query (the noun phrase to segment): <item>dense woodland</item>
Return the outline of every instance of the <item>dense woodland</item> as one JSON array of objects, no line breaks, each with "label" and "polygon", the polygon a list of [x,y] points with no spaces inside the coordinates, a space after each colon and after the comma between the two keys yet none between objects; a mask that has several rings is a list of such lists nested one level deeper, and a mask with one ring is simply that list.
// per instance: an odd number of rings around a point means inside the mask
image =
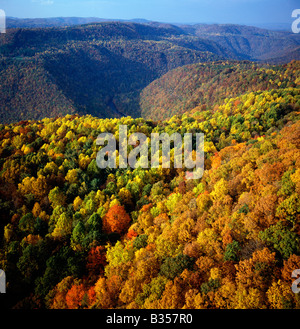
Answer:
[{"label": "dense woodland", "polygon": [[[294,59],[300,59],[300,35],[291,33],[270,31],[252,27],[233,25],[175,25],[150,22],[143,24],[124,22],[102,22],[66,27],[14,28],[8,29],[6,34],[0,34],[0,123],[8,123],[31,119],[38,120],[48,117],[54,117],[77,113],[81,115],[89,114],[101,118],[129,116],[137,118],[145,115],[156,121],[158,116],[149,107],[148,93],[153,91],[153,87],[145,88],[152,82],[173,69],[189,64],[210,62],[220,60],[245,60],[281,63],[286,63]],[[274,67],[260,71],[258,63],[254,69],[251,64],[242,63],[240,68],[230,68],[222,72],[218,64],[210,73],[201,66],[174,72],[175,78],[170,74],[171,80],[190,80],[188,91],[198,90],[201,81],[195,81],[194,74],[204,79],[201,93],[207,87],[215,87],[217,76],[233,76],[226,81],[230,84],[237,82],[237,93],[228,96],[236,96],[249,90],[244,84],[239,88],[245,76],[250,77],[247,70],[255,70],[254,76],[267,82],[275,76],[281,81],[280,75],[285,70]],[[163,115],[158,118],[169,118],[173,115],[182,113],[195,107],[202,100],[194,96],[191,101],[196,101],[195,105],[182,103],[179,110],[172,102],[167,104],[173,107],[164,108],[170,115]],[[72,24],[73,20],[58,20],[51,22],[46,20],[44,24]],[[277,88],[276,84],[270,83],[266,88]],[[35,23],[44,26],[42,22],[36,21]],[[253,85],[253,81],[246,81]],[[170,98],[167,94],[166,101]]]},{"label": "dense woodland", "polygon": [[[220,79],[213,100],[210,104],[200,96],[192,110],[161,122],[129,117],[107,119],[71,114],[54,118],[24,121],[0,126],[0,221],[1,235],[0,268],[6,272],[11,305],[16,308],[48,308],[52,309],[105,308],[300,308],[300,297],[291,290],[292,270],[300,268],[300,120],[299,61],[268,70],[255,64],[219,62],[210,66],[200,65],[191,68],[193,73],[218,70],[226,83],[222,93]],[[134,132],[142,132],[148,136],[154,132],[205,133],[205,169],[203,177],[197,180],[186,180],[185,169],[99,169],[96,164],[96,156],[100,147],[96,145],[96,138],[102,132],[112,132],[118,141],[118,127],[121,123],[128,125],[128,136]],[[234,88],[236,81],[244,81],[243,66],[247,67],[246,73],[249,83],[256,78],[259,88],[244,88],[240,95]],[[226,81],[223,66],[235,73]],[[228,91],[228,82],[232,88],[232,96]],[[264,82],[267,74],[272,81]]]},{"label": "dense woodland", "polygon": [[216,60],[222,58],[220,49],[204,40],[200,50],[201,40],[197,37],[198,48],[178,45],[178,41],[185,37],[180,29],[167,25],[162,27],[148,26],[140,24],[114,22],[79,26],[67,28],[29,29],[9,29],[5,35],[0,35],[0,119],[1,123],[15,122],[27,119],[39,119],[75,113],[84,114],[89,114],[103,118],[126,116],[139,117],[140,113],[138,100],[140,91],[151,82],[173,68],[187,64]]},{"label": "dense woodland", "polygon": [[179,114],[183,114],[188,111],[197,109],[201,111],[207,109],[216,108],[228,97],[233,97],[238,96],[247,92],[253,92],[263,90],[280,89],[299,86],[300,72],[299,61],[294,61],[288,64],[282,65],[263,65],[247,61],[222,61],[211,63],[199,63],[180,67],[167,73],[160,78],[154,81],[143,90],[141,94],[140,101],[141,115],[146,118],[163,120]]}]

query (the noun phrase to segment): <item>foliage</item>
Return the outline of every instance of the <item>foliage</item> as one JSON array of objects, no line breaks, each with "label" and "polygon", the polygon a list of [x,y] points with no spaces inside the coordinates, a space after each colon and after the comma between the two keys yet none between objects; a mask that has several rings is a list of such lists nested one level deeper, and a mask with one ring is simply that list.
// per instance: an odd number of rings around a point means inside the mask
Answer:
[{"label": "foliage", "polygon": [[196,43],[202,43],[203,46],[196,49],[191,45],[177,45],[178,41],[184,39],[186,33],[175,28],[161,27],[129,23],[111,22],[72,27],[29,29],[8,29],[7,33],[0,38],[0,122],[5,123],[59,116],[78,113],[82,114],[89,114],[103,118],[118,117],[129,115],[139,118],[140,112],[138,103],[139,97],[139,92],[151,82],[169,70],[182,65],[210,60],[216,60],[220,58],[218,47],[212,47],[209,42],[201,42],[199,37],[194,37]]},{"label": "foliage", "polygon": [[[7,273],[8,291],[13,296],[15,307],[69,308],[300,308],[299,300],[291,291],[291,272],[300,266],[299,225],[300,122],[299,117],[300,99],[299,89],[295,87],[249,92],[220,102],[218,110],[195,111],[158,123],[139,118],[102,119],[90,116],[73,115],[0,125],[0,224],[1,230],[0,267]],[[112,169],[99,169],[96,165],[97,146],[96,139],[101,132],[108,131],[118,137],[118,125],[128,125],[128,134],[142,131],[150,138],[152,133],[189,133],[205,132],[205,170],[202,178],[195,180],[185,180],[186,168]],[[273,75],[288,74],[287,81],[292,81],[292,70],[298,63],[278,68]]]},{"label": "foliage", "polygon": [[[283,66],[256,64],[251,62],[245,61],[234,62],[230,61],[221,61],[210,63],[199,63],[180,67],[170,71],[144,88],[141,94],[141,115],[146,118],[154,120],[158,119],[162,120],[170,118],[175,115],[181,115],[188,111],[199,112],[205,112],[206,110],[217,109],[228,98],[234,98],[242,94],[247,93],[273,89],[279,89],[299,86],[299,62],[290,63]],[[242,106],[249,107],[253,101],[253,97],[247,100],[233,99],[234,107]],[[265,116],[270,120],[274,115],[274,110]],[[222,127],[227,128],[225,121]],[[298,80],[295,79],[295,73],[298,78]],[[265,104],[263,98],[261,104]],[[277,121],[275,116],[273,121]]]}]

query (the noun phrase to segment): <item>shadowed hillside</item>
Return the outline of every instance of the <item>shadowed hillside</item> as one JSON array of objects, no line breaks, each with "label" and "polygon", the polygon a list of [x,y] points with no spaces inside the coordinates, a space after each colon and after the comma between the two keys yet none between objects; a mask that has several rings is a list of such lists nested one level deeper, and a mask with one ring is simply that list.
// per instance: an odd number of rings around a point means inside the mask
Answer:
[{"label": "shadowed hillside", "polygon": [[[8,29],[6,34],[0,34],[0,122],[8,122],[29,119],[35,119],[75,113],[84,114],[91,114],[102,118],[129,115],[137,117],[151,113],[142,97],[140,107],[140,92],[153,81],[173,69],[189,64],[228,59],[243,59],[285,62],[297,57],[299,53],[299,36],[284,32],[269,31],[257,28],[235,25],[176,25],[151,22],[140,24],[129,22],[103,22],[67,27],[58,27],[27,29]],[[197,97],[186,95],[183,103],[197,103]],[[179,110],[180,114],[191,107],[185,105]],[[178,113],[176,103],[170,114]],[[64,21],[70,24],[76,22],[71,19]],[[164,113],[158,114],[160,118],[166,117]],[[172,97],[176,98],[180,94],[176,92]],[[157,98],[154,103],[164,101]],[[215,76],[209,74],[204,79]],[[180,97],[175,101],[180,103]]]}]

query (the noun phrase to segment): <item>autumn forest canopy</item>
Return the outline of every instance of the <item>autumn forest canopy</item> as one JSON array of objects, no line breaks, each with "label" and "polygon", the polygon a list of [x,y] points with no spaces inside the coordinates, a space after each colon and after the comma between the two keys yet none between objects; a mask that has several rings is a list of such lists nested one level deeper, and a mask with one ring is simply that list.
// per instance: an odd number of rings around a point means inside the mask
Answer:
[{"label": "autumn forest canopy", "polygon": [[[15,308],[80,309],[157,309],[300,308],[300,294],[293,293],[291,273],[300,267],[300,62],[295,60],[285,64],[256,62],[257,56],[266,57],[267,52],[250,50],[248,58],[231,27],[214,26],[213,34],[206,26],[185,27],[112,23],[87,26],[43,29],[11,29],[0,41],[1,122],[0,127],[0,267],[6,274],[10,306]],[[100,169],[96,163],[98,135],[105,132],[112,133],[119,144],[119,125],[126,125],[128,135],[139,132],[150,138],[151,133],[184,134],[204,133],[204,175],[198,179],[186,179],[187,168],[173,168],[174,145],[171,144],[171,168],[112,168]],[[238,32],[249,36],[249,47],[254,38],[264,38],[245,27]],[[268,41],[274,47],[278,36],[269,32]],[[232,39],[240,44],[234,49]],[[289,47],[296,41],[291,36]],[[136,147],[128,144],[128,152]],[[27,44],[28,33],[33,41]],[[217,38],[215,28],[222,34]]]}]

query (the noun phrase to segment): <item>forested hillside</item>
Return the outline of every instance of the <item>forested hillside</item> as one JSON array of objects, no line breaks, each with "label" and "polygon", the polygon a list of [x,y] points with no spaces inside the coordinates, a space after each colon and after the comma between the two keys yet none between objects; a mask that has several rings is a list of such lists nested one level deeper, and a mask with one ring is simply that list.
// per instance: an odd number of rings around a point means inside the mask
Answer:
[{"label": "forested hillside", "polygon": [[[152,81],[171,69],[190,63],[203,62],[222,58],[221,52],[213,42],[204,41],[200,50],[185,46],[177,45],[178,41],[186,33],[176,27],[167,25],[158,27],[139,24],[113,22],[115,23],[103,23],[65,28],[31,29],[9,29],[6,34],[0,36],[0,121],[6,123],[28,119],[39,119],[46,117],[76,113],[83,114],[91,114],[102,118],[129,115],[136,117],[140,116],[138,100],[139,92]],[[197,38],[200,49],[201,40]]]},{"label": "forested hillside", "polygon": [[[230,24],[196,24],[191,26],[185,26],[184,29],[195,35],[215,42],[224,48],[232,51],[239,59],[260,60],[272,60],[278,63],[283,63],[289,61],[284,58],[286,53],[297,48],[300,44],[300,40],[299,35],[294,33],[273,31],[254,27]],[[300,53],[299,48],[292,59],[299,60]]]},{"label": "forested hillside", "polygon": [[[0,36],[0,122],[7,123],[30,119],[39,119],[77,113],[81,115],[88,114],[102,118],[127,116],[140,117],[144,110],[139,103],[141,91],[153,81],[169,71],[187,64],[202,63],[227,59],[236,60],[269,61],[273,63],[285,63],[298,58],[300,41],[299,35],[286,32],[269,31],[257,28],[237,25],[175,25],[152,22],[141,24],[129,22],[103,22],[68,27],[12,28],[7,29],[7,33]],[[61,20],[57,19],[55,24],[72,24],[77,19]],[[39,24],[43,26],[54,23],[47,19],[44,23],[33,20],[29,25]],[[211,77],[205,72],[196,70],[199,79]],[[161,118],[170,117],[178,112],[174,109],[170,114]],[[239,92],[246,92],[245,88]],[[191,88],[190,93],[195,92]],[[193,79],[187,75],[186,78]]]},{"label": "forested hillside", "polygon": [[[299,294],[291,292],[291,272],[300,267],[299,239],[300,187],[300,98],[297,62],[268,73],[266,68],[241,62],[240,66],[253,65],[253,78],[263,90],[248,90],[244,93],[221,101],[217,107],[197,108],[158,124],[144,119],[127,117],[110,119],[73,115],[0,125],[0,215],[1,231],[0,266],[7,274],[9,296],[13,297],[10,303],[18,308],[300,308]],[[96,139],[100,132],[111,132],[118,138],[118,127],[121,123],[128,125],[128,134],[141,131],[149,137],[152,132],[183,133],[203,132],[205,136],[205,172],[200,180],[185,180],[185,169],[121,169],[99,170],[95,161],[98,150]],[[260,75],[272,75],[272,82],[260,83]],[[273,84],[283,84],[282,89],[272,89]],[[242,72],[237,63],[237,68],[229,67],[225,69]],[[220,76],[226,73],[219,68]]]},{"label": "forested hillside", "polygon": [[280,89],[290,87],[299,87],[300,83],[300,68],[299,61],[294,61],[285,65],[263,65],[245,61],[238,61],[234,62],[226,61],[221,62],[207,63],[201,63],[180,67],[169,72],[146,87],[141,93],[140,101],[141,115],[146,118],[156,120],[161,120],[172,117],[174,115],[182,114],[196,108],[200,111],[213,108],[217,109],[220,104],[228,97],[234,97],[242,94],[248,92],[273,89]]},{"label": "forested hillside", "polygon": [[25,18],[7,17],[6,22],[7,28],[35,28],[58,27],[63,27],[84,24],[88,24],[100,22],[113,21],[108,19],[103,19],[95,17],[62,17],[40,18]]}]

